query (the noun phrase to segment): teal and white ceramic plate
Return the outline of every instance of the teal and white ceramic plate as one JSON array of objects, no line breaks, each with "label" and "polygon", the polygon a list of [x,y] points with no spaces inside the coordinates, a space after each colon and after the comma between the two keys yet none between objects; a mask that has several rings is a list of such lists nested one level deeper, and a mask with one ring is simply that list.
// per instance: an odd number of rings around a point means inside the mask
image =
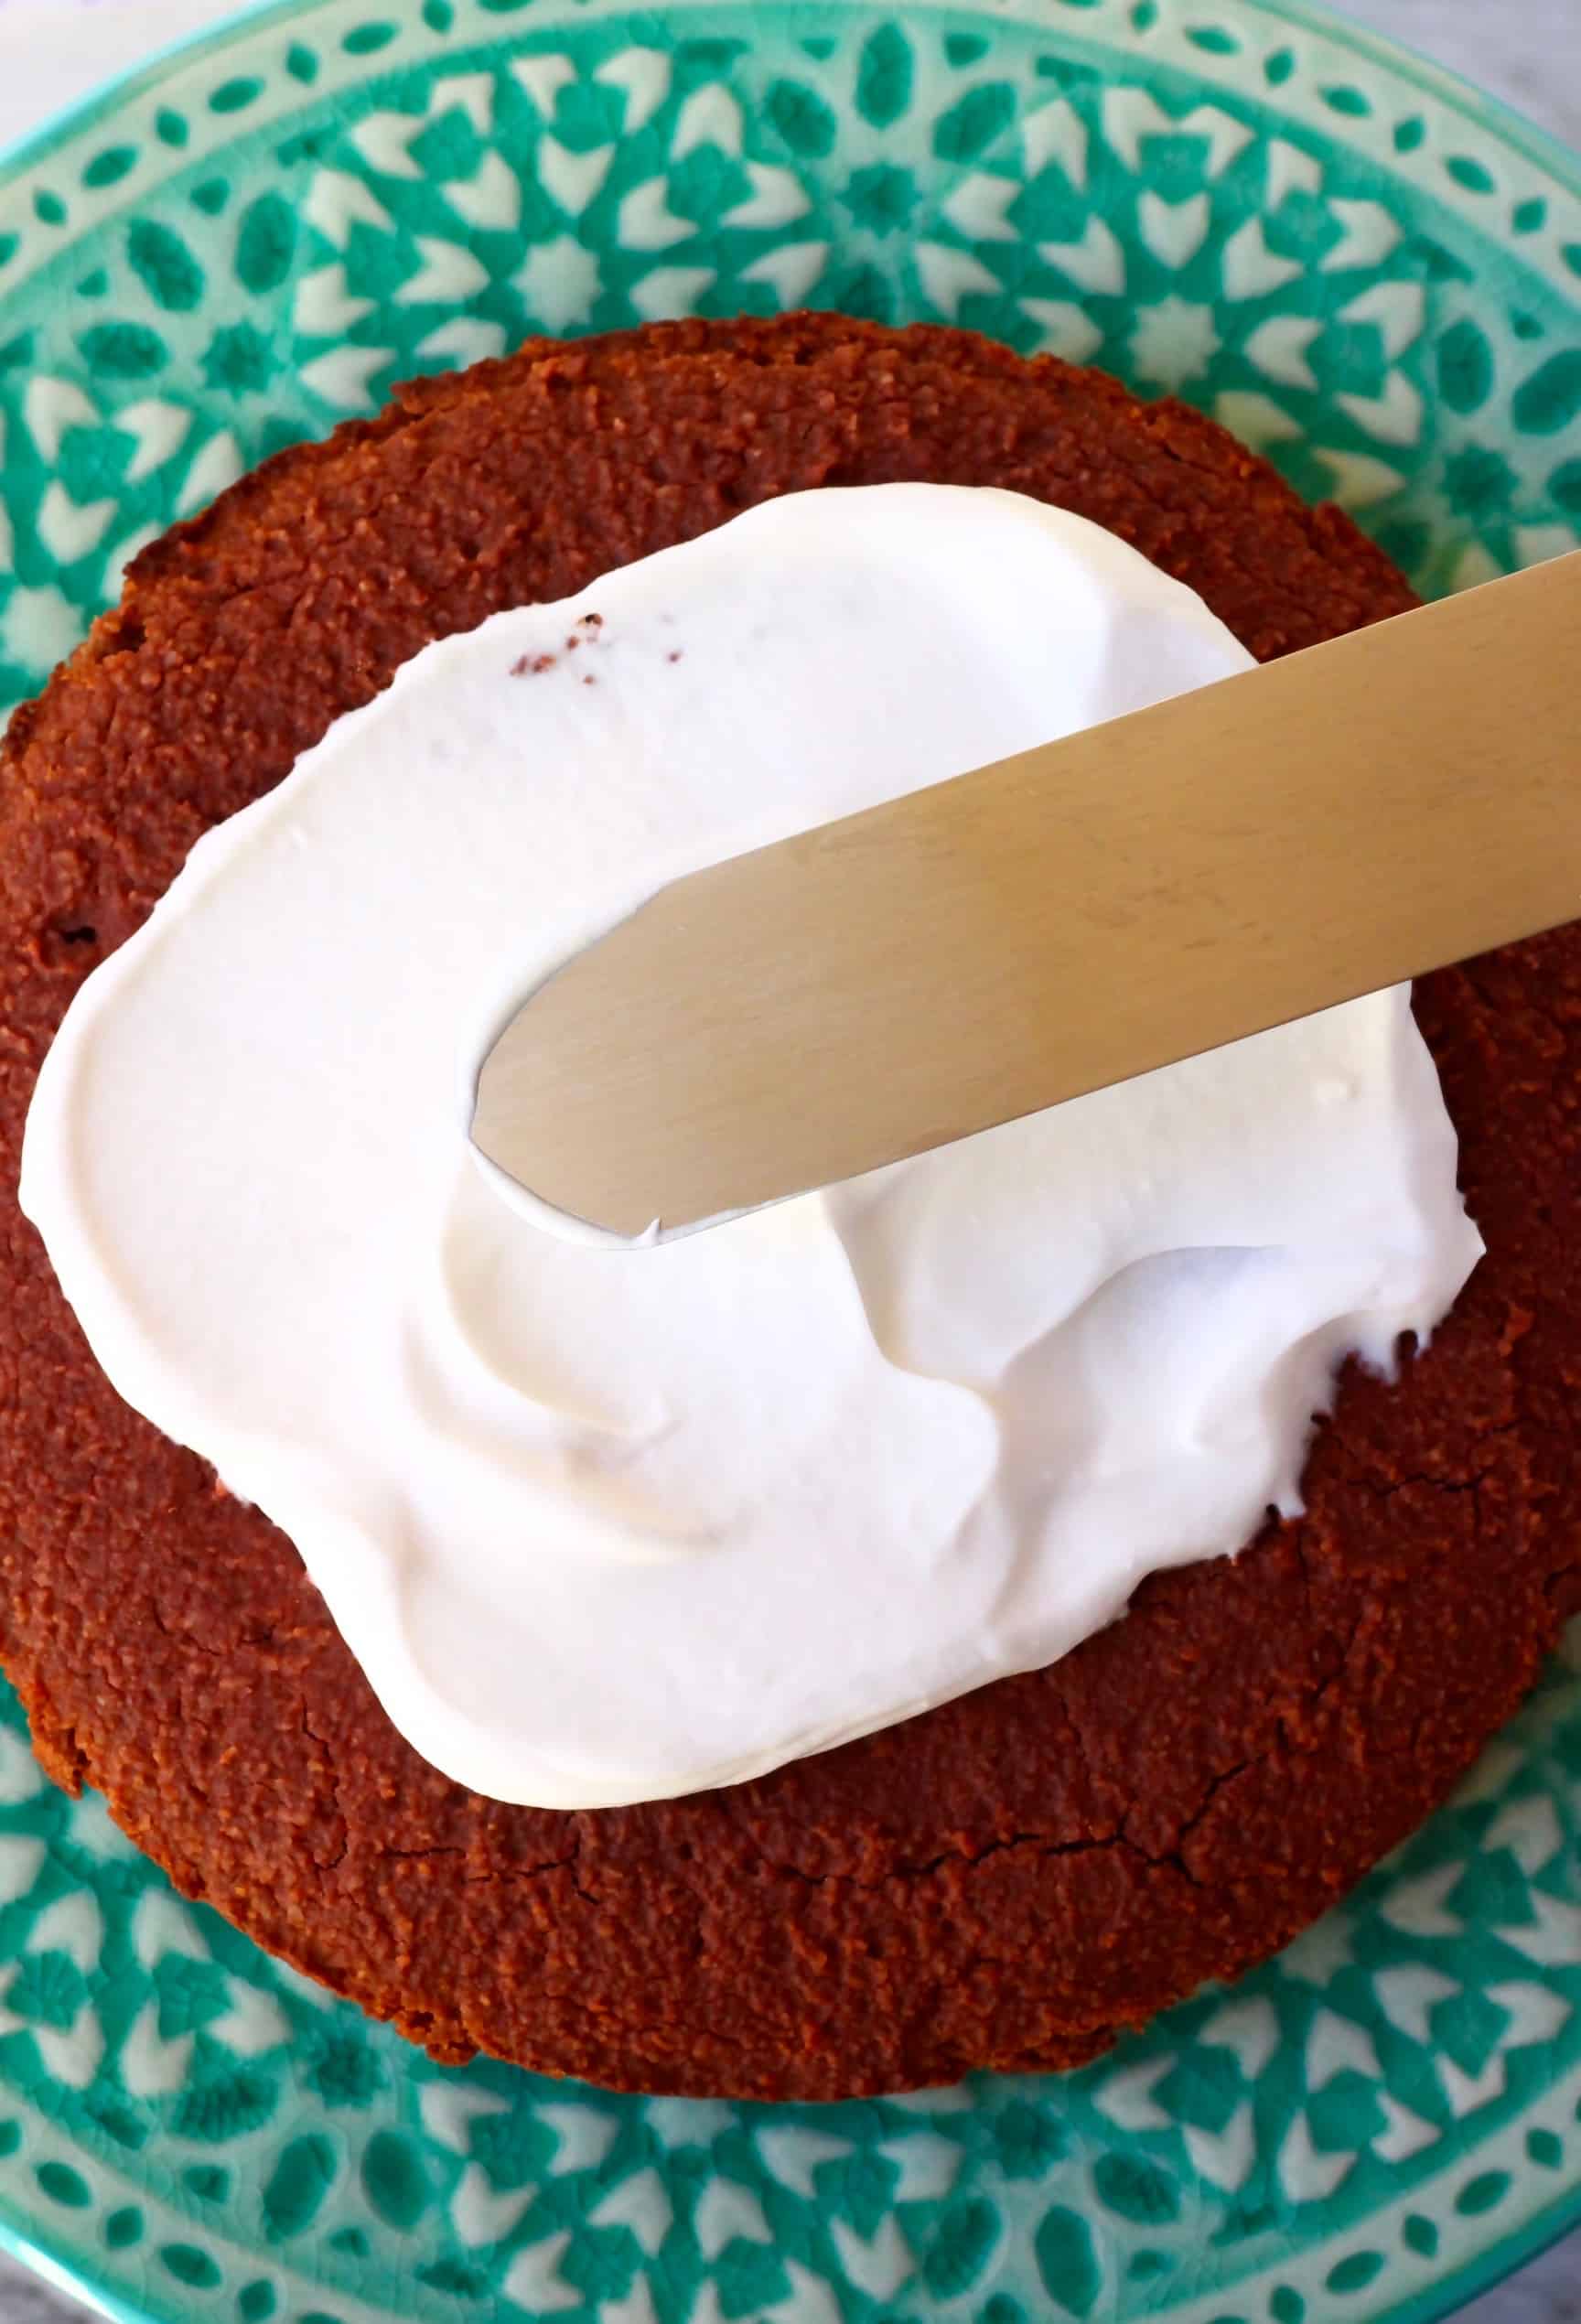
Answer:
[{"label": "teal and white ceramic plate", "polygon": [[[575,332],[660,316],[824,304],[897,319],[941,317],[1112,368],[1145,390],[1178,389],[1273,457],[1305,493],[1338,497],[1434,592],[1575,545],[1581,517],[1581,166],[1455,83],[1291,0],[281,0],[120,86],[0,167],[0,698],[24,698],[113,595],[128,554],[268,451],[375,407],[400,376],[500,352],[529,329]],[[9,1697],[0,1725],[0,2220],[12,2244],[118,2316],[247,2324],[580,2317],[591,2324],[1029,2324],[1033,2319],[1227,2324],[1427,2324],[1581,2216],[1581,1641],[1453,1805],[1343,1910],[1236,1991],[1206,1994],[1088,2071],[824,2109],[624,2099],[487,2064],[443,2071],[174,1896],[89,1799],[73,1806],[45,1784]]]}]

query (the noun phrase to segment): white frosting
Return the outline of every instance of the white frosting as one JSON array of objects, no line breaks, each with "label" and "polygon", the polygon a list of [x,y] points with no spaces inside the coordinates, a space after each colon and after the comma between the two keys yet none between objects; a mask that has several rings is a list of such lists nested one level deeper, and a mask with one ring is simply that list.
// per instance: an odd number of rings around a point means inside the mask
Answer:
[{"label": "white frosting", "polygon": [[646,1252],[574,1246],[531,1225],[474,1164],[467,1138],[472,1076],[513,1005],[558,962],[668,878],[1243,668],[1248,658],[1195,597],[1107,533],[1015,495],[896,485],[783,499],[605,580],[574,604],[511,612],[424,652],[260,802],[205,838],[145,929],[88,980],[46,1065],[28,1127],[23,1194],[96,1352],[122,1394],[290,1534],[393,1720],[431,1762],[488,1795],[564,1809],[663,1797],[742,1779],[1058,1656],[1117,1615],[1149,1570],[1237,1549],[1272,1504],[1292,1512],[1311,1424],[1347,1351],[1387,1366],[1398,1334],[1432,1329],[1480,1253],[1456,1191],[1457,1143],[1403,989],[1381,995],[831,1190]]}]

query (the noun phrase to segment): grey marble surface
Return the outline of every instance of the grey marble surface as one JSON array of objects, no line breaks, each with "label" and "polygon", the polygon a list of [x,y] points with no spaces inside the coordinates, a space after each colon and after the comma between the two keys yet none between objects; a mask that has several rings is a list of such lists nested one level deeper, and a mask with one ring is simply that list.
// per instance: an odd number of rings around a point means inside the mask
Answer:
[{"label": "grey marble surface", "polygon": [[[1500,96],[1581,150],[1581,0],[1342,0],[1339,11],[1421,50]],[[22,133],[99,79],[133,63],[145,49],[226,14],[223,0],[76,0],[94,10],[94,38],[87,50],[38,36],[46,29],[57,35],[67,0],[0,0],[0,143]],[[1581,2324],[1581,2242],[1579,2235],[1463,2312],[1457,2324]],[[0,2258],[0,2324],[69,2324],[81,2311]]]}]

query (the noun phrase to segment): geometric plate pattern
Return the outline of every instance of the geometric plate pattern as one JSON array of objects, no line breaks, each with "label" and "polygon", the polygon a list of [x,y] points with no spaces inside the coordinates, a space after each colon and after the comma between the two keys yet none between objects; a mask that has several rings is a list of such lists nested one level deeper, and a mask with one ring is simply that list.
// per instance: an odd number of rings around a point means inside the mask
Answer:
[{"label": "geometric plate pattern", "polygon": [[[575,334],[668,315],[828,306],[894,319],[952,320],[1185,394],[1273,457],[1303,492],[1346,504],[1431,594],[1576,546],[1581,523],[1581,170],[1554,147],[1425,68],[1284,0],[984,0],[979,6],[610,5],[610,0],[285,0],[164,61],[0,165],[0,712],[28,695],[115,593],[128,555],[269,452],[377,407],[398,378],[500,352],[531,330]],[[628,2099],[483,2062],[445,2071],[274,1964],[206,1910],[179,1902],[91,1799],[70,1804],[38,1771],[12,1698],[0,1701],[0,2228],[119,2315],[247,2324],[581,2318],[587,2324],[1027,2324],[1050,2317],[1113,2324],[1424,2324],[1568,2222],[1581,2187],[1581,1630],[1569,1655],[1455,1803],[1328,1922],[1234,1991],[1204,1994],[1087,2071],[821,2109]]]},{"label": "geometric plate pattern", "polygon": [[22,2243],[58,2261],[118,2314],[253,2323],[581,2317],[589,2324],[881,2324],[1165,2318],[1180,2324],[1324,2324],[1438,2314],[1493,2256],[1509,2263],[1563,2222],[1581,2170],[1581,1631],[1571,1653],[1456,1801],[1401,1856],[1278,1961],[1230,1991],[1205,1993],[1094,2067],[1067,2077],[991,2078],[906,2098],[818,2108],[627,2098],[486,2062],[446,2071],[267,1957],[208,1910],[182,1903],[89,1797],[69,1803],[37,1769],[12,1699],[0,1727],[0,2202]]}]

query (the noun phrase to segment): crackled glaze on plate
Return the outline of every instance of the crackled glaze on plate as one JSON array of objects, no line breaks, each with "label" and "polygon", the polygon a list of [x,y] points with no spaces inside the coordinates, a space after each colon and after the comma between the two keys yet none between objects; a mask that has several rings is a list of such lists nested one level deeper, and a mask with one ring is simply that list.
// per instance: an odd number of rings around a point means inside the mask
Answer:
[{"label": "crackled glaze on plate", "polygon": [[[396,378],[500,351],[529,329],[583,331],[662,315],[832,304],[890,318],[950,318],[1182,392],[1273,457],[1304,492],[1339,498],[1431,591],[1574,546],[1581,516],[1581,173],[1557,151],[1440,77],[1284,0],[980,0],[976,6],[614,5],[612,0],[285,0],[122,86],[0,169],[0,705],[25,698],[114,593],[127,555],[271,450],[376,408]],[[582,2316],[604,2324],[1166,2319],[1184,2324],[1425,2324],[1581,2212],[1581,1643],[1457,1802],[1340,1912],[1233,1993],[1206,1994],[1084,2073],[824,2109],[629,2100],[486,2064],[446,2071],[282,1969],[205,1910],[180,1904],[90,1799],[74,1807],[44,1783],[9,1697],[0,1725],[0,2230],[119,2315],[252,2324]]]}]

